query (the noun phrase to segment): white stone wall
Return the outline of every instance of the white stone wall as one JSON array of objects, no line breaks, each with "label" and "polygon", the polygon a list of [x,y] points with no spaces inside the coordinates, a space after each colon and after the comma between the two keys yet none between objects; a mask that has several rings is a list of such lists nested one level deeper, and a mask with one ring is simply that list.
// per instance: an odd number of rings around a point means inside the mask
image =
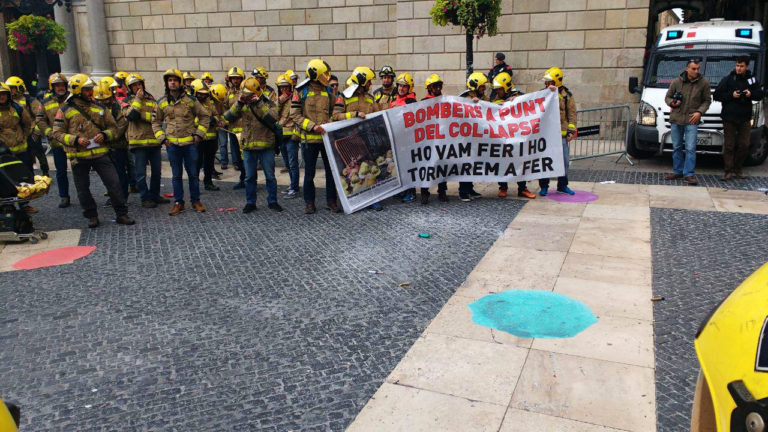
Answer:
[{"label": "white stone wall", "polygon": [[[433,1],[381,0],[176,0],[141,1],[106,0],[108,38],[115,70],[138,71],[147,79],[151,92],[161,93],[161,72],[172,67],[198,74],[208,70],[220,81],[228,68],[236,65],[248,71],[260,65],[270,72],[270,82],[288,68],[303,72],[309,59],[320,57],[326,60],[343,83],[355,66],[364,65],[377,69],[386,64],[392,65],[399,72],[412,72],[420,98],[424,92],[422,83],[429,73],[440,73],[445,80],[447,93],[457,93],[463,86],[465,71],[465,39],[458,27],[434,27],[428,13]],[[542,72],[550,66],[564,67],[567,84],[582,105],[594,106],[637,101],[626,90],[628,77],[641,75],[648,17],[648,0],[504,0],[499,36],[475,40],[475,70],[486,72],[490,69],[494,52],[504,52],[515,71],[514,82],[526,92],[539,88]],[[81,51],[81,62],[87,70],[89,56]],[[88,30],[79,25],[83,20],[77,20],[82,35]]]}]

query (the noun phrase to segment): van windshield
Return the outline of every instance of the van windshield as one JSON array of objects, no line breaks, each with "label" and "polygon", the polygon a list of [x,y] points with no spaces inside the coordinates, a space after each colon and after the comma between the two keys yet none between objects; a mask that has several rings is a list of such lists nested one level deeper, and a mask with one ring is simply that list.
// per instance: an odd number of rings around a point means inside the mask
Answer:
[{"label": "van windshield", "polygon": [[650,60],[651,64],[645,79],[645,86],[666,88],[682,73],[690,59],[700,59],[701,72],[710,82],[712,86],[716,86],[720,80],[734,70],[735,61],[739,56],[748,55],[752,60],[748,68],[755,74],[755,69],[760,65],[759,58],[759,52],[735,49],[727,51],[666,51],[654,53]]}]

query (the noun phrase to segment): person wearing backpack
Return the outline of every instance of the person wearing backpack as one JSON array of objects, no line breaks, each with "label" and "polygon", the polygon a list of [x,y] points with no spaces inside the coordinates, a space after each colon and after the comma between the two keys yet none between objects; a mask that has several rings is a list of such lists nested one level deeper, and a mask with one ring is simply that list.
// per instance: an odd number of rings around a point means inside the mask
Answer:
[{"label": "person wearing backpack", "polygon": [[322,125],[330,123],[334,104],[332,100],[332,91],[328,85],[331,77],[331,67],[324,61],[320,59],[314,59],[309,62],[306,71],[308,79],[297,85],[291,104],[291,117],[294,121],[301,140],[305,146],[305,169],[304,184],[305,214],[316,214],[314,178],[318,156],[321,156],[325,168],[327,209],[335,213],[340,213],[342,209],[337,202],[337,194],[328,156],[324,145],[322,136],[325,132]]},{"label": "person wearing backpack", "polygon": [[[240,121],[243,128],[240,145],[243,150],[245,175],[246,204],[242,213],[250,213],[257,210],[256,203],[257,188],[256,183],[259,162],[265,175],[268,208],[278,212],[283,210],[277,201],[277,183],[275,175],[275,149],[279,130],[275,126],[279,117],[275,103],[269,100],[255,77],[249,77],[243,83],[239,98],[223,117],[230,122]],[[279,135],[283,135],[280,128]]]}]

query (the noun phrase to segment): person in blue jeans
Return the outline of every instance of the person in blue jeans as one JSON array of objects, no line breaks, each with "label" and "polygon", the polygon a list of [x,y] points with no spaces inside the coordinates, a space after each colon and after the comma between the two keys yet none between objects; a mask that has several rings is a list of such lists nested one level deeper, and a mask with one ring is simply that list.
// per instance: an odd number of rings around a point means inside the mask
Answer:
[{"label": "person in blue jeans", "polygon": [[247,214],[257,210],[256,204],[257,192],[256,182],[259,162],[265,175],[268,209],[279,212],[283,210],[277,201],[277,184],[275,176],[275,134],[277,121],[279,116],[275,103],[269,100],[264,94],[259,83],[255,77],[248,77],[243,83],[240,96],[231,108],[225,113],[224,117],[228,122],[233,123],[239,119],[243,129],[241,137],[241,145],[243,149],[245,178],[246,202],[243,212]]},{"label": "person in blue jeans", "polygon": [[698,127],[702,116],[709,109],[712,99],[710,82],[700,72],[700,61],[696,59],[690,59],[687,64],[686,68],[671,84],[666,94],[665,101],[670,108],[670,122],[673,145],[673,173],[666,176],[666,180],[684,179],[682,180],[691,185],[697,185],[698,181],[695,176],[696,150]]},{"label": "person in blue jeans", "polygon": [[49,80],[51,95],[42,101],[42,109],[37,111],[35,120],[37,129],[46,136],[50,145],[56,171],[56,177],[60,199],[59,208],[65,208],[70,206],[71,202],[69,192],[68,173],[68,161],[66,153],[61,144],[53,138],[52,127],[55,117],[60,107],[69,95],[67,88],[67,78],[63,75],[59,73],[53,73]]},{"label": "person in blue jeans", "polygon": [[294,92],[294,88],[290,76],[286,74],[281,74],[276,81],[278,97],[277,98],[277,107],[279,115],[278,122],[282,128],[283,132],[283,143],[280,150],[285,165],[289,173],[290,185],[287,191],[285,191],[285,198],[290,199],[299,197],[299,145],[298,136],[294,135],[295,124],[293,120],[290,116],[291,99]]},{"label": "person in blue jeans", "polygon": [[[138,147],[130,148],[136,163],[136,169],[137,185],[139,192],[142,206],[149,208],[157,207],[157,204],[170,202],[165,198],[160,196],[161,178],[161,148],[158,144],[154,146]],[[147,166],[149,163],[151,175],[149,187],[147,185]]]}]

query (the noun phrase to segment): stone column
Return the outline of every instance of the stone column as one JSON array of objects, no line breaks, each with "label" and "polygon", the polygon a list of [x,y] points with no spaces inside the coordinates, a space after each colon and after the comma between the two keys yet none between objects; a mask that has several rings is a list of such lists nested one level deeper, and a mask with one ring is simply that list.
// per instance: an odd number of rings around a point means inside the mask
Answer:
[{"label": "stone column", "polygon": [[5,20],[4,15],[0,12],[0,76],[5,77],[11,76],[9,50],[7,43],[7,31],[5,25]]},{"label": "stone column", "polygon": [[55,8],[55,21],[66,29],[67,49],[60,55],[61,73],[68,77],[81,71],[80,70],[76,29],[74,21],[74,10],[68,13],[64,6]]},{"label": "stone column", "polygon": [[110,54],[106,24],[104,0],[86,0],[87,21],[89,26],[92,64],[92,70],[91,75],[94,79],[112,75],[110,58]]}]

